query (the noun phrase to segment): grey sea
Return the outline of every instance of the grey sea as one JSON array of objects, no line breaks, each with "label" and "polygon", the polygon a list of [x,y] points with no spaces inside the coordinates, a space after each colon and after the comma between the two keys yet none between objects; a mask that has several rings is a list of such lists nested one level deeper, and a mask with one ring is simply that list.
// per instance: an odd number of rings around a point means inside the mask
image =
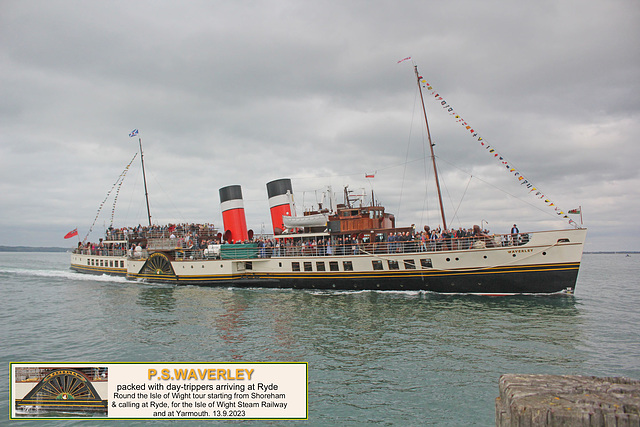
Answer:
[{"label": "grey sea", "polygon": [[[316,292],[312,291],[158,286],[103,276],[85,276],[69,271],[69,253],[6,253],[0,253],[2,380],[0,423],[5,424],[9,415],[9,362],[132,362],[235,362],[300,361],[309,363],[308,421],[221,421],[217,423],[336,425],[494,425],[495,403],[501,373],[537,373],[640,377],[640,254],[584,254],[575,295],[497,297],[406,292]],[[136,421],[125,424],[181,424],[176,420]],[[86,420],[46,420],[57,425],[87,424]],[[11,421],[11,425],[34,424],[33,419]],[[107,420],[91,420],[90,425],[115,423]],[[191,426],[217,421],[183,421]]]}]

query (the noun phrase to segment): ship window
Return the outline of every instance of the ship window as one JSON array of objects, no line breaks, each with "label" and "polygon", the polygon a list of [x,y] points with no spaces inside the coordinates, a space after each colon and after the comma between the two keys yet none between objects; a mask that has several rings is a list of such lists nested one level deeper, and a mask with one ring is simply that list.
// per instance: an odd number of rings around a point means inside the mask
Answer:
[{"label": "ship window", "polygon": [[100,267],[101,267],[105,266],[103,264],[103,260],[100,260]]},{"label": "ship window", "polygon": [[319,271],[325,271],[325,263],[321,261],[316,263],[316,270]]},{"label": "ship window", "polygon": [[113,267],[113,262],[111,259],[109,262],[109,266],[112,267]]},{"label": "ship window", "polygon": [[252,262],[245,262],[245,269],[248,270],[252,270]]},{"label": "ship window", "polygon": [[352,261],[343,261],[344,272],[345,271],[353,271]]},{"label": "ship window", "polygon": [[339,271],[339,265],[337,261],[330,261],[330,271]]},{"label": "ship window", "polygon": [[557,243],[569,243],[570,241],[570,240],[566,238],[562,238],[557,240]]},{"label": "ship window", "polygon": [[421,265],[424,268],[433,268],[432,262],[431,259],[420,259]]},{"label": "ship window", "polygon": [[373,270],[383,270],[383,264],[381,260],[372,260]]},{"label": "ship window", "polygon": [[405,259],[404,262],[404,268],[407,269],[415,269],[415,261],[412,259]]},{"label": "ship window", "polygon": [[124,268],[124,262],[122,259],[120,262],[120,267],[123,268]]},{"label": "ship window", "polygon": [[91,265],[91,260],[87,259],[87,265]]},{"label": "ship window", "polygon": [[398,261],[396,260],[388,260],[388,265],[390,270],[398,270],[399,268]]},{"label": "ship window", "polygon": [[298,262],[292,262],[292,271],[300,271],[300,263]]},{"label": "ship window", "polygon": [[312,262],[304,262],[304,271],[312,271]]}]

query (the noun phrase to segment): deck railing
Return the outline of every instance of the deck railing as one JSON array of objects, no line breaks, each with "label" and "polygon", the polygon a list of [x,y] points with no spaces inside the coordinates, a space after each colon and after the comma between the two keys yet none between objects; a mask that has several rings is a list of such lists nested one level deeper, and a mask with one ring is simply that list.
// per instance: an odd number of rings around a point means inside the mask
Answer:
[{"label": "deck railing", "polygon": [[188,242],[181,238],[163,238],[151,239],[147,241],[148,246],[141,251],[127,250],[121,247],[113,249],[107,246],[91,248],[79,248],[73,251],[85,255],[108,256],[123,256],[127,255],[135,259],[146,258],[150,252],[163,251],[172,251],[174,258],[178,260],[227,259],[244,259],[301,256],[319,257],[340,255],[389,254],[448,251],[525,245],[530,239],[530,233],[522,233],[515,235],[510,234],[474,236],[457,238],[447,238],[423,241],[415,239],[403,241],[379,242],[364,242],[356,241],[340,244],[327,244],[323,239],[295,242],[288,241],[282,245],[276,244],[272,241],[243,244],[225,244],[219,245],[216,251],[198,247],[192,240]]}]

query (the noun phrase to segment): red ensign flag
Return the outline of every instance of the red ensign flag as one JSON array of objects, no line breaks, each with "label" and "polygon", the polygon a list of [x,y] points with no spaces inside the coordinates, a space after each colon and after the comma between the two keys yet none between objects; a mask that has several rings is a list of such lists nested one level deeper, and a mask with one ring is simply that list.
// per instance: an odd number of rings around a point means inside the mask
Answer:
[{"label": "red ensign flag", "polygon": [[74,236],[77,236],[78,234],[77,228],[67,233],[64,237],[64,239],[66,239],[70,238]]}]

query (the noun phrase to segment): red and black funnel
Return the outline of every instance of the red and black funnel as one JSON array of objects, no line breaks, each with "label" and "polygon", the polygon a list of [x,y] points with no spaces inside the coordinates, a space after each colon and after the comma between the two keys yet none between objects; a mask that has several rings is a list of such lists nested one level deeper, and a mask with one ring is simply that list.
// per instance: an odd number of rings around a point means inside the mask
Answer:
[{"label": "red and black funnel", "polygon": [[226,187],[220,188],[219,191],[224,230],[224,240],[228,243],[248,240],[248,235],[242,195],[241,185],[232,185]]},{"label": "red and black funnel", "polygon": [[293,195],[291,179],[287,178],[275,180],[266,184],[269,201],[270,210],[274,234],[279,235],[284,231],[283,216],[295,216],[295,208],[293,202]]}]

